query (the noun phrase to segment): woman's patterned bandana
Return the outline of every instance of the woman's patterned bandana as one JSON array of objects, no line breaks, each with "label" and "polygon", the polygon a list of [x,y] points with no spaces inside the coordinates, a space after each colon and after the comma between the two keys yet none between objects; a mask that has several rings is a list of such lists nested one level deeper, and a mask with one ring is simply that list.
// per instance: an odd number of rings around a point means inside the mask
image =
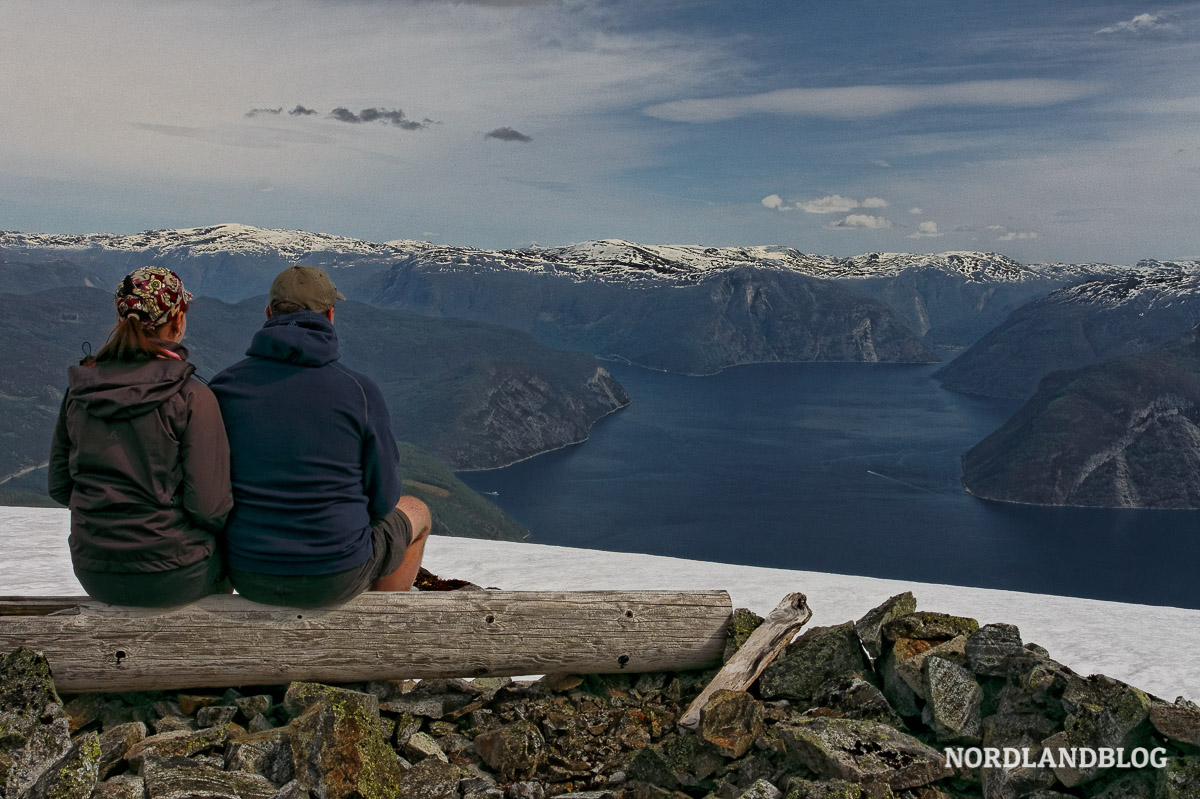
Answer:
[{"label": "woman's patterned bandana", "polygon": [[181,279],[170,269],[159,266],[146,266],[135,270],[127,276],[117,288],[115,298],[118,316],[122,319],[136,314],[144,330],[149,332],[160,326],[176,313],[182,304],[191,302],[193,295],[184,289]]}]

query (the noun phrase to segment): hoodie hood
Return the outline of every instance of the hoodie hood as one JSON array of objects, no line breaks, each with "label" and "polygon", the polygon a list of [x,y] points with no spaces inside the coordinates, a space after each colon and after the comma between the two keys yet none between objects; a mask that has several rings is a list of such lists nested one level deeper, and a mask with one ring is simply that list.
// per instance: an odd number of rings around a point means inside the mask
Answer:
[{"label": "hoodie hood", "polygon": [[324,315],[311,311],[305,310],[270,318],[254,336],[246,355],[306,366],[321,366],[337,360],[340,356],[337,336],[333,325]]},{"label": "hoodie hood", "polygon": [[194,366],[186,361],[187,349],[173,342],[158,341],[162,347],[178,355],[180,359],[160,358],[134,363],[108,361],[92,366],[73,366],[68,369],[70,398],[81,405],[89,415],[105,419],[129,419],[148,413],[179,392],[195,370]]}]

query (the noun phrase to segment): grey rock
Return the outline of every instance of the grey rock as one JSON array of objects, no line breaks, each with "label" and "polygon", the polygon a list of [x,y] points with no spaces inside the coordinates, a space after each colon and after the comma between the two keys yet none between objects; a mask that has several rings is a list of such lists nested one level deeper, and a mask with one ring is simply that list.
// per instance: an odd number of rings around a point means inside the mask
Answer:
[{"label": "grey rock", "polygon": [[1200,706],[1179,696],[1174,704],[1157,701],[1152,702],[1150,710],[1150,720],[1155,729],[1164,736],[1175,741],[1200,748]]},{"label": "grey rock", "polygon": [[886,783],[893,791],[922,786],[945,776],[945,762],[941,753],[911,736],[887,726],[873,722],[847,719],[802,719],[798,721],[776,725],[788,751],[809,769],[826,778],[842,779],[861,784]]},{"label": "grey rock", "polygon": [[[191,732],[200,729],[194,718],[181,716],[165,716],[155,721],[154,726],[155,734],[160,734],[170,732],[174,732],[182,730]],[[125,722],[128,723],[137,723],[135,722]]]},{"label": "grey rock", "polygon": [[37,780],[46,769],[59,760],[71,749],[68,720],[55,689],[48,663],[40,653],[22,648],[0,656],[0,796],[17,797]]},{"label": "grey rock", "polygon": [[276,785],[282,785],[292,780],[295,776],[290,739],[292,731],[290,727],[281,727],[243,736],[231,742],[227,748],[224,765],[226,770],[247,772],[260,775]]},{"label": "grey rock", "polygon": [[459,784],[463,772],[458,767],[434,758],[428,758],[403,773],[396,785],[394,795],[408,799],[460,799]]},{"label": "grey rock", "polygon": [[763,731],[763,710],[760,703],[744,691],[718,690],[701,709],[698,732],[700,736],[714,746],[722,754],[730,758],[739,758],[747,752]]},{"label": "grey rock", "polygon": [[310,799],[311,795],[307,790],[296,781],[292,780],[280,787],[271,797],[271,799]]},{"label": "grey rock", "polygon": [[247,722],[247,729],[251,734],[265,731],[274,728],[275,725],[264,714],[257,714]]},{"label": "grey rock", "polygon": [[848,622],[838,626],[812,628],[788,646],[763,672],[759,681],[760,696],[767,700],[784,698],[800,703],[811,703],[823,685],[831,679],[850,676],[861,676],[869,672],[864,653],[853,623]]},{"label": "grey rock", "polygon": [[987,624],[966,639],[965,650],[968,668],[977,674],[987,676],[1006,676],[1008,670],[1006,664],[1010,657],[1027,654],[1022,643],[1019,630],[1016,626],[1005,624]]},{"label": "grey rock", "polygon": [[696,789],[726,763],[724,759],[708,742],[695,735],[670,735],[658,743],[640,749],[631,760],[626,770],[629,779],[647,783],[667,790]]},{"label": "grey rock", "polygon": [[145,787],[144,780],[139,776],[131,774],[122,774],[100,782],[96,786],[90,799],[145,799]]},{"label": "grey rock", "polygon": [[415,696],[407,695],[390,699],[380,704],[380,709],[390,713],[405,714],[433,719],[442,719],[450,710],[446,696]]},{"label": "grey rock", "polygon": [[818,782],[797,777],[790,777],[782,784],[787,799],[868,799],[862,787],[854,783],[838,779],[827,780]]},{"label": "grey rock", "polygon": [[883,658],[877,664],[881,687],[881,691],[893,709],[902,716],[915,717],[921,715],[921,710],[916,693],[900,673],[900,656],[894,647],[889,647],[885,651]]},{"label": "grey rock", "polygon": [[821,715],[829,717],[861,719],[879,722],[900,730],[905,729],[904,722],[892,707],[883,693],[874,685],[858,677],[847,677],[828,681],[814,700],[815,707],[807,711],[805,715]]},{"label": "grey rock", "polygon": [[127,752],[135,745],[147,737],[147,730],[145,724],[138,722],[129,722],[106,730],[100,735],[99,740],[101,755],[99,766],[99,779],[105,779],[124,759]]},{"label": "grey rock", "polygon": [[243,718],[248,721],[252,720],[256,715],[266,715],[274,704],[271,695],[261,694],[245,697],[241,697],[234,700],[234,704],[241,713]]},{"label": "grey rock", "polygon": [[220,696],[191,694],[180,694],[176,696],[176,701],[180,707],[184,716],[193,716],[200,710],[205,707],[220,704],[222,700]]},{"label": "grey rock", "polygon": [[42,772],[35,783],[23,793],[18,795],[22,799],[72,799],[90,796],[98,782],[101,753],[98,733],[92,732],[80,737],[65,755]]},{"label": "grey rock", "polygon": [[509,799],[545,799],[546,795],[545,787],[540,782],[530,781],[512,782],[505,795]]},{"label": "grey rock", "polygon": [[352,715],[363,715],[378,719],[380,706],[377,698],[369,694],[310,682],[294,682],[288,685],[283,704],[286,712],[292,717],[297,717],[315,704],[322,704],[341,709],[344,713]]},{"label": "grey rock", "polygon": [[927,699],[926,709],[930,718],[930,724],[939,742],[948,743],[979,744],[982,737],[982,709],[983,690],[970,671],[963,667],[939,656],[932,656],[925,659],[923,667],[924,688]]},{"label": "grey rock", "polygon": [[189,757],[208,752],[224,744],[228,738],[228,726],[222,726],[197,731],[183,730],[174,731],[147,737],[133,745],[126,753],[125,758],[132,768],[140,774],[146,759],[165,759],[175,757]]},{"label": "grey rock", "polygon": [[1120,774],[1106,784],[1103,789],[1093,795],[1090,799],[1142,799],[1155,796],[1156,774],[1152,771],[1135,771]]},{"label": "grey rock", "polygon": [[1200,755],[1169,759],[1164,768],[1158,772],[1154,799],[1194,799],[1200,795]]},{"label": "grey rock", "polygon": [[503,799],[503,793],[497,786],[495,780],[484,774],[473,774],[460,779],[458,789],[464,799]]},{"label": "grey rock", "polygon": [[[1077,679],[1070,682],[1063,693],[1062,702],[1067,715],[1064,721],[1064,731],[1070,746],[1080,749],[1119,748],[1131,749],[1149,742],[1149,714],[1151,703],[1149,697],[1138,689],[1102,675],[1094,675],[1085,679]],[[1076,778],[1088,783],[1105,770],[1097,767],[1080,770]],[[1081,782],[1069,782],[1060,773],[1059,778],[1068,788]]]},{"label": "grey rock", "polygon": [[871,610],[855,623],[855,630],[864,648],[873,661],[881,656],[883,647],[882,626],[896,619],[915,612],[916,608],[916,600],[912,592],[905,592],[890,598],[880,605]]},{"label": "grey rock", "polygon": [[196,715],[197,725],[201,728],[213,727],[232,722],[239,712],[237,706],[217,705],[201,708]]},{"label": "grey rock", "polygon": [[[1038,714],[1009,714],[997,713],[985,718],[983,722],[983,746],[996,749],[1028,749],[1030,762],[1035,762],[1041,757],[1043,749],[1042,741],[1058,731],[1059,725],[1054,721]],[[1027,768],[1021,765],[1011,769],[1001,768],[984,768],[980,770],[980,778],[987,796],[1023,796],[1027,793],[1050,788],[1055,782],[1055,774],[1050,768],[1034,767]]]},{"label": "grey rock", "polygon": [[72,735],[83,728],[99,720],[103,711],[109,700],[106,695],[90,693],[76,696],[64,706],[64,712],[68,719],[70,731]]},{"label": "grey rock", "polygon": [[896,673],[908,686],[916,696],[923,700],[928,699],[923,674],[923,667],[926,659],[934,655],[962,666],[966,661],[965,648],[966,636],[958,636],[946,641],[903,638],[894,641],[890,651],[893,656],[891,664],[885,667],[894,669]]},{"label": "grey rock", "polygon": [[183,757],[172,757],[166,759],[150,758],[145,761],[143,775],[148,799],[257,799],[269,799],[276,793],[276,786],[261,776],[239,771],[230,772]]},{"label": "grey rock", "polygon": [[524,774],[531,775],[546,758],[546,744],[541,732],[530,722],[521,720],[478,734],[474,741],[476,750],[482,759],[491,767],[507,777]]},{"label": "grey rock", "polygon": [[739,795],[736,799],[782,799],[783,795],[781,791],[773,784],[765,779],[759,779],[751,787]]}]

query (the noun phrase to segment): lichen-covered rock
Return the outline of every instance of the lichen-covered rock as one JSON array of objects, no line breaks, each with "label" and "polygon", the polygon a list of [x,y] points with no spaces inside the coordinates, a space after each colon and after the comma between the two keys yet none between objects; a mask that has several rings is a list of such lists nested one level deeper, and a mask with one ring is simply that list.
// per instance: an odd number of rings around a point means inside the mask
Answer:
[{"label": "lichen-covered rock", "polygon": [[783,795],[781,791],[773,784],[765,779],[760,779],[739,795],[736,799],[782,799]]},{"label": "lichen-covered rock", "polygon": [[829,681],[814,699],[814,707],[806,711],[806,715],[856,719],[874,721],[902,730],[906,728],[904,723],[883,694],[876,686],[857,677],[846,677]]},{"label": "lichen-covered rock", "polygon": [[882,724],[866,721],[818,718],[809,720],[803,719],[778,725],[778,729],[790,753],[812,771],[824,777],[864,784],[886,783],[893,791],[925,785],[946,775],[944,758],[938,751],[909,735]]},{"label": "lichen-covered rock", "polygon": [[70,732],[73,735],[81,729],[98,721],[108,701],[107,697],[102,694],[90,693],[76,696],[64,705],[64,711],[68,719]]},{"label": "lichen-covered rock", "polygon": [[[191,732],[197,731],[199,727],[196,723],[194,717],[174,716],[165,716],[154,722],[154,731],[156,735],[171,732],[183,730]],[[128,723],[137,723],[135,722],[125,722]]]},{"label": "lichen-covered rock", "polygon": [[899,639],[893,643],[892,652],[895,656],[894,667],[897,673],[919,698],[928,700],[924,677],[924,666],[926,659],[936,656],[961,666],[966,663],[965,646],[966,636],[958,636],[947,641],[938,641],[927,639]]},{"label": "lichen-covered rock", "polygon": [[306,702],[308,708],[291,722],[289,740],[296,779],[320,799],[394,799],[394,786],[402,771],[398,756],[387,743],[378,724],[378,703],[375,697],[357,692],[331,689],[326,691],[304,688],[293,696],[292,708]]},{"label": "lichen-covered rock", "polygon": [[894,596],[870,611],[855,623],[855,629],[864,648],[872,660],[878,659],[882,653],[882,626],[896,619],[912,614],[916,609],[916,599],[910,591]]},{"label": "lichen-covered rock", "polygon": [[100,782],[96,786],[90,799],[145,799],[145,785],[142,777],[131,774],[122,774]]},{"label": "lichen-covered rock", "polygon": [[220,727],[207,728],[199,731],[181,730],[149,736],[136,743],[127,751],[125,758],[132,769],[141,774],[146,759],[165,759],[175,757],[188,757],[207,752],[224,745],[228,738],[228,724]]},{"label": "lichen-covered rock", "polygon": [[701,709],[698,732],[700,736],[714,746],[722,754],[730,758],[739,758],[747,752],[763,731],[763,711],[760,703],[744,691],[718,690]]},{"label": "lichen-covered rock", "polygon": [[974,619],[936,612],[918,611],[903,617],[895,619],[883,625],[882,630],[883,637],[893,641],[899,638],[943,640],[949,640],[961,635],[970,636],[980,628],[978,622]]},{"label": "lichen-covered rock", "polygon": [[[1055,733],[1058,729],[1057,722],[1036,714],[1011,714],[997,713],[983,719],[983,746],[992,749],[1028,749],[1030,762],[1035,762],[1041,757],[1043,749],[1042,741]],[[1055,783],[1055,774],[1049,767],[1028,767],[1021,765],[1014,768],[980,768],[980,777],[985,790],[985,796],[1023,796],[1029,793],[1050,788]]]},{"label": "lichen-covered rock", "polygon": [[310,799],[310,793],[296,781],[292,780],[280,787],[269,799]]},{"label": "lichen-covered rock", "polygon": [[524,774],[531,775],[544,760],[546,755],[546,747],[545,740],[538,728],[528,721],[521,720],[478,734],[474,741],[477,753],[491,767],[508,777]]},{"label": "lichen-covered rock", "polygon": [[99,766],[99,778],[104,779],[122,762],[131,748],[147,737],[147,729],[144,723],[138,722],[131,722],[106,729],[99,737],[101,756]]},{"label": "lichen-covered rock", "polygon": [[978,744],[982,737],[982,713],[983,689],[969,670],[940,656],[932,656],[925,659],[923,667],[924,688],[927,701],[925,710],[928,715],[929,723],[939,742],[948,743]]},{"label": "lichen-covered rock", "polygon": [[1174,704],[1157,701],[1152,702],[1150,713],[1150,720],[1155,729],[1164,736],[1175,741],[1200,748],[1200,706],[1179,696]]},{"label": "lichen-covered rock", "polygon": [[196,715],[202,708],[219,704],[223,699],[218,696],[210,695],[178,694],[176,700],[183,715],[190,716]]},{"label": "lichen-covered rock", "polygon": [[1014,714],[1038,714],[1054,720],[1062,720],[1067,715],[1061,701],[1067,686],[1079,679],[1070,669],[1048,658],[1030,651],[1029,655],[1019,660],[1015,658],[1010,660],[1007,681],[998,698],[997,713]]},{"label": "lichen-covered rock", "polygon": [[762,617],[745,608],[738,608],[733,613],[728,627],[726,644],[723,656],[723,660],[727,662],[745,642],[750,636],[764,621]]},{"label": "lichen-covered rock", "polygon": [[1200,755],[1169,759],[1164,768],[1159,770],[1154,799],[1194,799],[1200,795]]},{"label": "lichen-covered rock", "polygon": [[[902,716],[909,717],[919,716],[921,712],[917,694],[900,672],[900,658],[906,655],[903,647],[899,653],[894,646],[885,649],[883,659],[877,662],[878,674],[881,684],[881,691],[893,709]],[[910,641],[914,639],[902,639],[902,641]]]},{"label": "lichen-covered rock", "polygon": [[985,676],[1006,676],[1008,671],[1007,663],[1010,658],[1028,654],[1022,643],[1019,630],[1016,626],[1007,624],[988,624],[969,636],[965,642],[966,665],[974,673]]},{"label": "lichen-covered rock", "polygon": [[724,758],[707,742],[695,735],[671,735],[658,743],[641,749],[630,762],[627,771],[629,778],[669,790],[696,789],[725,764]]},{"label": "lichen-covered rock", "polygon": [[838,779],[827,780],[818,782],[797,777],[789,777],[783,785],[785,799],[868,799],[861,786],[854,783]]},{"label": "lichen-covered rock", "polygon": [[458,767],[434,758],[428,758],[404,773],[400,778],[395,795],[407,799],[460,799],[459,784],[462,777],[462,770]]},{"label": "lichen-covered rock", "polygon": [[43,771],[35,783],[23,793],[19,795],[19,799],[80,799],[90,796],[99,780],[99,768],[101,753],[98,733],[92,732],[81,737],[62,758]]},{"label": "lichen-covered rock", "polygon": [[1155,797],[1156,774],[1152,771],[1141,770],[1119,774],[1105,784],[1103,788],[1092,795],[1091,799],[1142,799]]},{"label": "lichen-covered rock", "polygon": [[260,694],[246,697],[240,697],[234,700],[234,704],[248,723],[251,720],[257,715],[266,715],[270,710],[273,704],[273,700],[271,696],[266,694]]},{"label": "lichen-covered rock", "polygon": [[310,682],[293,682],[288,686],[283,703],[285,711],[293,718],[302,714],[315,704],[334,705],[344,709],[347,714],[368,716],[378,719],[380,708],[379,700],[371,694]]},{"label": "lichen-covered rock", "polygon": [[0,790],[0,796],[15,797],[35,782],[44,770],[63,756],[70,748],[69,723],[55,690],[48,663],[41,654],[24,648],[0,656]]},{"label": "lichen-covered rock", "polygon": [[276,785],[282,785],[292,780],[295,774],[290,741],[292,728],[290,726],[271,729],[241,737],[231,742],[227,748],[224,766],[228,770],[243,771],[260,775]]},{"label": "lichen-covered rock", "polygon": [[764,671],[759,680],[760,695],[765,699],[786,699],[803,704],[811,702],[825,683],[832,679],[850,676],[862,676],[869,672],[861,645],[853,623],[849,622],[837,626],[812,628],[788,646]]},{"label": "lichen-covered rock", "polygon": [[404,755],[415,762],[419,762],[431,757],[444,762],[449,762],[446,754],[436,740],[428,734],[423,732],[416,732],[408,737],[404,745]]},{"label": "lichen-covered rock", "polygon": [[[1151,702],[1145,693],[1122,682],[1100,675],[1094,675],[1086,679],[1077,679],[1070,682],[1063,694],[1062,703],[1067,715],[1063,723],[1064,731],[1070,746],[1079,749],[1122,748],[1128,750],[1149,743],[1149,714]],[[1079,777],[1083,782],[1089,782],[1105,770],[1097,766],[1080,770]],[[1080,784],[1068,782],[1060,776],[1060,781],[1069,787]]]},{"label": "lichen-covered rock", "polygon": [[147,799],[261,799],[269,799],[276,793],[277,787],[262,776],[240,771],[227,771],[183,757],[150,758],[145,761],[143,775]]}]

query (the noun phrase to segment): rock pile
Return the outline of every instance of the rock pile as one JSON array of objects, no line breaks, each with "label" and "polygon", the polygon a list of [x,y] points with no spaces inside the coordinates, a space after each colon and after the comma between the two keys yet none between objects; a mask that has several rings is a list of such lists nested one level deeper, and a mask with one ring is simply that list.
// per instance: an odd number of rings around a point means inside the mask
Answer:
[{"label": "rock pile", "polygon": [[[956,797],[1055,799],[1186,799],[1200,797],[1200,707],[1181,698],[1171,704],[1105,676],[1080,677],[1036,645],[1023,643],[1015,627],[917,610],[911,593],[894,597],[857,622],[808,630],[779,655],[749,692],[719,691],[703,707],[697,732],[681,731],[676,722],[716,672],[548,676],[529,683],[506,678],[385,682],[335,686],[296,682],[286,686],[216,691],[57,695],[45,659],[25,649],[0,657],[0,799],[188,799],[192,797],[261,799],[539,799],[568,794],[580,799],[948,799]],[[741,610],[732,628],[743,641],[754,622]]]}]

